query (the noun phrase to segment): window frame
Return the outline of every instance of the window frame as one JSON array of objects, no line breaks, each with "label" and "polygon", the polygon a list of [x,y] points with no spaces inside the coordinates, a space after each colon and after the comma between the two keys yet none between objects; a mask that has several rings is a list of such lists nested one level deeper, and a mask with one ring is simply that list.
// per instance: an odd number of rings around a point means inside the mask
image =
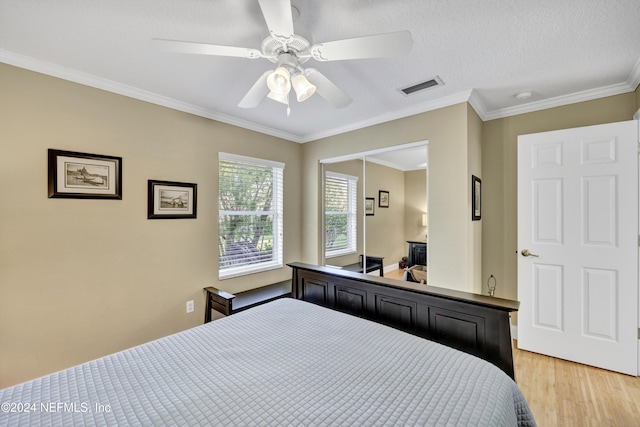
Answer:
[{"label": "window frame", "polygon": [[[357,191],[358,177],[331,171],[325,171],[324,194],[325,201],[324,206],[324,215],[325,245],[325,259],[328,259],[357,253],[358,217],[358,202],[357,204],[358,196]],[[347,203],[348,209],[346,213],[347,217],[347,247],[342,249],[332,250],[327,250],[326,239],[326,219],[328,215],[342,215],[346,214],[336,212],[328,213],[326,203],[326,198],[327,178],[346,181],[347,189]]]},{"label": "window frame", "polygon": [[[218,152],[218,226],[219,228],[221,215],[272,215],[272,256],[271,260],[225,268],[221,267],[221,259],[222,255],[219,245],[218,254],[218,278],[222,280],[277,269],[283,267],[284,239],[283,213],[284,207],[284,175],[285,163],[222,152]],[[221,209],[220,200],[222,162],[236,162],[263,168],[271,168],[273,174],[272,189],[271,211],[260,211],[238,210],[230,211]],[[218,228],[218,241],[222,237]]]}]

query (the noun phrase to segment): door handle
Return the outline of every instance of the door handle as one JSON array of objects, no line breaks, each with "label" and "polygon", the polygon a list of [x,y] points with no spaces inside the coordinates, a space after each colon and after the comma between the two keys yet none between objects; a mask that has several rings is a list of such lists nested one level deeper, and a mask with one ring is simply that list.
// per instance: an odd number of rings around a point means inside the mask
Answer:
[{"label": "door handle", "polygon": [[521,255],[525,257],[529,257],[530,256],[535,257],[539,257],[539,255],[531,253],[528,249],[524,249],[521,251]]}]

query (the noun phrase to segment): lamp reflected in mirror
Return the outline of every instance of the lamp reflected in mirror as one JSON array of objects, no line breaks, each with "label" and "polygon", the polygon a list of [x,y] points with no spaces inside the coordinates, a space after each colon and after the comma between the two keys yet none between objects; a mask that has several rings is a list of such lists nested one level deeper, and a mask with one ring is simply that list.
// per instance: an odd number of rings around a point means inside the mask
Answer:
[{"label": "lamp reflected in mirror", "polygon": [[424,232],[425,234],[425,240],[427,237],[427,214],[426,212],[421,215],[421,226],[425,228]]}]

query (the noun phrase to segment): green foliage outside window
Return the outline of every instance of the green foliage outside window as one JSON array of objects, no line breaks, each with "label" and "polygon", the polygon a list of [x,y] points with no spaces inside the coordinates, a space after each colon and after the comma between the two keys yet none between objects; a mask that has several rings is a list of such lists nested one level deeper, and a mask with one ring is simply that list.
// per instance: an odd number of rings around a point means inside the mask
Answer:
[{"label": "green foliage outside window", "polygon": [[273,172],[272,168],[251,165],[233,161],[221,161],[219,176],[220,181],[219,206],[220,210],[219,221],[219,239],[220,267],[224,268],[238,264],[252,264],[271,260],[273,248],[273,216],[272,212],[273,194]]}]

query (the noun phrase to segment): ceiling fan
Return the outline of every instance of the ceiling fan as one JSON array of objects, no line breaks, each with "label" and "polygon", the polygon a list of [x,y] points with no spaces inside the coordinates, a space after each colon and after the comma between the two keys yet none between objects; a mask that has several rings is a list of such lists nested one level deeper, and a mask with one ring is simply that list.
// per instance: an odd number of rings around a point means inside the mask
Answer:
[{"label": "ceiling fan", "polygon": [[342,108],[352,102],[351,98],[315,68],[303,68],[302,65],[310,59],[322,61],[402,56],[408,54],[414,42],[409,31],[401,31],[313,44],[305,37],[294,33],[292,7],[290,0],[258,0],[270,34],[263,41],[260,50],[251,48],[235,47],[194,42],[160,39],[154,39],[150,42],[159,49],[172,52],[245,58],[252,59],[264,58],[278,65],[275,69],[264,72],[247,93],[237,106],[244,108],[254,108],[266,97],[289,106],[289,94],[293,87],[298,102],[303,102],[316,92],[336,108]]}]

